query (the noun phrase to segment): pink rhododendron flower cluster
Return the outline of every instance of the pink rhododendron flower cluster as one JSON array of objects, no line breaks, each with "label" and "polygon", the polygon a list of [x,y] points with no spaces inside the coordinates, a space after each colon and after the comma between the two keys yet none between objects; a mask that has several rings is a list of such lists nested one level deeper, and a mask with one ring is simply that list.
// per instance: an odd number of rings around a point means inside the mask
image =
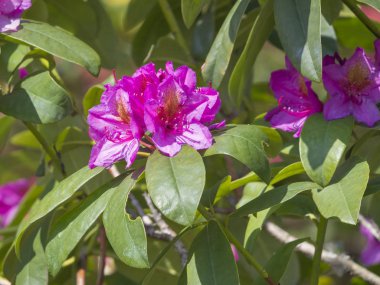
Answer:
[{"label": "pink rhododendron flower cluster", "polygon": [[22,199],[30,187],[34,182],[34,178],[29,179],[20,179],[15,181],[9,182],[0,186],[0,226],[3,227],[7,226],[12,220],[16,213],[20,203]]},{"label": "pink rhododendron flower cluster", "polygon": [[359,122],[371,127],[380,120],[380,112],[377,106],[380,101],[380,39],[375,42],[376,53],[374,57],[368,56],[363,49],[357,48],[354,54],[348,59],[342,59],[337,53],[333,56],[325,56],[323,63],[323,83],[329,95],[328,99],[323,106],[311,86],[311,81],[301,75],[291,64],[286,57],[286,63],[287,69],[273,72],[270,81],[270,86],[278,102],[279,106],[267,113],[265,119],[269,121],[273,127],[279,129],[289,132],[295,132],[294,137],[299,137],[303,126],[308,117],[317,112],[323,112],[325,119],[330,120],[340,119],[352,115]]},{"label": "pink rhododendron flower cluster", "polygon": [[270,87],[279,103],[279,106],[267,113],[265,119],[269,121],[273,127],[288,132],[295,132],[294,137],[299,137],[303,126],[307,118],[314,113],[322,111],[322,104],[313,90],[311,86],[311,81],[303,76],[293,67],[288,58],[286,58],[286,69],[273,72],[270,79]]},{"label": "pink rhododendron flower cluster", "polygon": [[20,24],[20,18],[23,12],[31,7],[31,0],[0,0],[0,32],[8,32],[17,31]]},{"label": "pink rhododendron flower cluster", "polygon": [[89,134],[96,143],[92,150],[89,165],[92,168],[96,166],[110,167],[115,162],[124,159],[129,167],[133,162],[141,145],[149,147],[155,147],[163,153],[169,156],[173,156],[179,152],[182,145],[187,144],[198,150],[210,147],[212,143],[212,136],[207,125],[213,121],[219,109],[221,104],[218,92],[210,87],[196,88],[196,73],[185,65],[174,70],[173,63],[167,62],[165,70],[156,70],[154,64],[150,63],[138,69],[131,77],[125,75],[113,85],[105,85],[106,89],[101,98],[101,104],[94,107],[89,110],[88,122],[90,127]]}]

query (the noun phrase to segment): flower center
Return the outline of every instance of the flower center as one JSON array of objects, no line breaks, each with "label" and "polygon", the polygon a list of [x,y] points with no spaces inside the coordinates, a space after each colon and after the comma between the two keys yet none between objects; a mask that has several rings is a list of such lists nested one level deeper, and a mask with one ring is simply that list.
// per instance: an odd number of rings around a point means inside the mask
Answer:
[{"label": "flower center", "polygon": [[124,105],[122,101],[120,99],[117,104],[117,111],[119,115],[119,116],[126,124],[130,123],[130,115],[128,111],[126,110]]},{"label": "flower center", "polygon": [[171,88],[165,93],[163,103],[159,108],[158,112],[158,116],[165,126],[167,130],[172,131],[181,131],[183,127],[183,115],[181,111],[181,108],[179,100],[178,95],[175,89]]},{"label": "flower center", "polygon": [[347,81],[345,81],[345,89],[346,89],[349,96],[352,97],[360,96],[361,91],[371,84],[370,75],[370,71],[366,67],[359,63],[356,63],[355,65],[350,68],[347,74]]}]

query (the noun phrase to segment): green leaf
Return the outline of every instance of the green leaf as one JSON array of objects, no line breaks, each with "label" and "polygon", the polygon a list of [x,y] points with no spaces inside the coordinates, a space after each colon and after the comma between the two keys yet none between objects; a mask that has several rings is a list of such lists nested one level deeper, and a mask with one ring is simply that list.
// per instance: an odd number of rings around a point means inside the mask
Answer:
[{"label": "green leaf", "polygon": [[280,39],[286,53],[295,67],[305,76],[315,81],[320,81],[322,77],[322,57],[321,34],[321,5],[320,0],[275,0],[274,11],[276,26]]},{"label": "green leaf", "polygon": [[206,227],[200,232],[194,240],[191,249],[192,255],[186,269],[186,277],[185,284],[194,285],[200,284],[215,285],[231,285],[240,284],[236,264],[231,249],[230,245],[224,233],[214,221],[210,221]]},{"label": "green leaf", "polygon": [[379,11],[380,11],[380,2],[377,0],[358,0],[358,2],[371,6]]},{"label": "green leaf", "polygon": [[0,111],[6,114],[14,117],[18,119],[34,123],[44,124],[57,122],[65,117],[71,112],[72,108],[71,101],[65,89],[64,89],[50,76],[49,72],[43,72],[33,76],[29,77],[25,80],[21,82],[21,85],[15,88],[11,94],[3,96],[0,96]]},{"label": "green leaf", "polygon": [[87,165],[62,181],[58,184],[47,194],[43,198],[31,211],[29,215],[29,218],[23,227],[19,232],[16,238],[16,249],[17,255],[19,252],[19,243],[23,234],[28,227],[51,212],[56,208],[72,197],[78,190],[90,180],[96,176],[105,169],[101,168],[89,169]]},{"label": "green leaf", "polygon": [[252,82],[252,72],[255,61],[264,44],[274,28],[273,5],[273,0],[268,0],[261,10],[252,27],[243,51],[240,56],[237,63],[234,68],[229,83],[229,93],[231,97],[235,98],[235,101],[239,104],[244,96],[246,96],[250,94]]},{"label": "green leaf", "polygon": [[332,181],[332,184],[320,191],[316,190],[312,190],[313,198],[321,214],[326,218],[337,217],[344,223],[355,224],[357,223],[361,202],[363,196],[369,179],[369,167],[367,162],[358,160],[356,157],[345,163],[337,172],[337,174]]},{"label": "green leaf", "polygon": [[218,154],[223,154],[231,156],[238,160],[244,164],[266,182],[268,182],[270,175],[270,170],[263,144],[267,141],[267,137],[259,127],[252,125],[238,125],[214,137],[215,141],[214,145],[205,152],[205,156],[208,156]]},{"label": "green leaf", "polygon": [[321,113],[310,117],[306,122],[303,128],[299,144],[300,156],[301,160],[306,172],[311,179],[322,186],[328,185],[335,172],[338,165],[350,140],[353,126],[353,119],[350,117],[338,120],[326,121]]},{"label": "green leaf", "polygon": [[[307,238],[295,240],[284,245],[279,248],[273,255],[270,259],[265,266],[265,268],[272,280],[274,284],[279,283],[282,276],[284,275],[292,254],[295,249],[299,244],[308,240]],[[258,285],[264,285],[268,283],[262,279],[259,279],[253,284]]]},{"label": "green leaf", "polygon": [[149,13],[157,3],[157,0],[132,0],[127,2],[127,6],[124,19],[124,28],[128,31],[129,31],[134,28],[138,25],[142,23],[147,17]]},{"label": "green leaf", "polygon": [[85,116],[87,117],[88,115],[88,110],[94,106],[100,104],[100,98],[104,91],[104,88],[101,86],[100,86],[97,85],[93,86],[88,90],[84,96],[83,101],[83,111]]},{"label": "green leaf", "polygon": [[98,55],[90,46],[73,36],[63,29],[57,28],[45,23],[27,20],[22,23],[22,28],[15,32],[6,35],[6,38],[10,38],[35,47],[47,52],[62,59],[85,67],[91,74],[96,75],[99,73],[100,67],[100,59]]},{"label": "green leaf", "polygon": [[294,163],[289,165],[280,170],[271,181],[270,184],[275,184],[288,178],[296,175],[304,173],[305,171],[301,162],[296,162]]},{"label": "green leaf", "polygon": [[289,200],[298,194],[305,191],[315,189],[320,189],[320,186],[312,182],[297,182],[287,185],[280,186],[269,191],[264,193],[255,199],[247,203],[243,206],[236,210],[231,216],[237,217],[246,216],[246,215],[255,213],[285,202]]},{"label": "green leaf", "polygon": [[181,8],[183,19],[185,24],[188,29],[192,26],[197,17],[201,11],[203,6],[209,1],[207,0],[182,0],[181,3]]},{"label": "green leaf", "polygon": [[0,119],[0,154],[8,140],[8,136],[10,132],[12,129],[14,122],[15,122],[13,118],[5,116],[1,118]]},{"label": "green leaf", "polygon": [[11,137],[10,141],[13,145],[18,146],[30,148],[35,149],[40,149],[41,147],[41,145],[35,137],[29,130],[27,130],[19,132]]},{"label": "green leaf", "polygon": [[228,66],[233,49],[234,43],[236,39],[240,23],[246,9],[250,1],[248,0],[238,0],[228,14],[216,37],[208,54],[202,69],[202,74],[205,81],[211,82],[214,88],[218,88],[223,78]]},{"label": "green leaf", "polygon": [[138,268],[145,268],[149,267],[149,263],[147,251],[147,240],[143,223],[141,217],[137,217],[135,220],[131,220],[129,216],[125,211],[128,195],[135,185],[137,181],[136,174],[134,173],[125,178],[124,180],[115,190],[107,205],[103,215],[103,221],[107,237],[112,247],[119,258],[127,265]]},{"label": "green leaf", "polygon": [[205,184],[205,168],[202,158],[196,150],[186,145],[175,157],[168,157],[161,154],[157,151],[149,156],[146,167],[146,175],[147,187],[153,201],[163,214],[172,220],[180,224],[185,225],[192,224]]},{"label": "green leaf", "polygon": [[58,273],[63,263],[80,240],[103,212],[109,200],[125,176],[120,176],[110,182],[100,187],[88,197],[82,201],[79,205],[69,211],[66,212],[53,223],[45,249],[49,271],[54,276]]}]

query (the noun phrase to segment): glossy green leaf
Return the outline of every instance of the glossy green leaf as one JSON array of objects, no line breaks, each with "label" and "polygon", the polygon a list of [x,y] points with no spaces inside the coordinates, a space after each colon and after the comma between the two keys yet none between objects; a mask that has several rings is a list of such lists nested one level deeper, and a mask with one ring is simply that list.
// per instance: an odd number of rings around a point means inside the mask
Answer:
[{"label": "glossy green leaf", "polygon": [[94,75],[98,74],[100,67],[100,59],[98,55],[90,46],[73,36],[63,29],[57,28],[45,23],[33,21],[26,21],[22,23],[22,29],[13,33],[7,34],[7,38],[11,38],[24,43],[38,48],[62,59],[85,67],[88,71]]},{"label": "glossy green leaf", "polygon": [[196,150],[186,145],[178,154],[173,157],[168,157],[161,154],[157,151],[149,156],[146,168],[146,175],[147,187],[154,203],[163,214],[170,219],[180,224],[187,225],[192,224],[205,184],[205,168],[202,158]]},{"label": "glossy green leaf", "polygon": [[190,28],[193,24],[197,17],[201,11],[204,5],[209,0],[182,0],[181,2],[181,6],[182,16],[185,24],[187,28]]},{"label": "glossy green leaf", "polygon": [[305,76],[316,81],[320,81],[322,77],[322,57],[321,34],[321,5],[320,0],[275,0],[274,11],[276,26],[282,45],[291,61],[298,70]]},{"label": "glossy green leaf", "polygon": [[252,74],[253,66],[259,53],[272,31],[274,27],[273,4],[273,0],[268,0],[262,8],[253,25],[249,35],[243,51],[240,56],[237,63],[234,68],[229,83],[229,94],[236,102],[240,103],[243,97],[250,94],[252,82]]},{"label": "glossy green leaf", "polygon": [[303,127],[299,144],[300,156],[301,160],[306,172],[311,179],[322,186],[327,186],[332,178],[339,163],[350,140],[353,126],[353,119],[350,117],[338,120],[326,121],[321,114],[310,116]]},{"label": "glossy green leaf", "polygon": [[[295,240],[284,245],[279,248],[273,255],[270,259],[265,266],[265,268],[272,280],[275,284],[279,283],[286,270],[292,254],[296,247],[301,243],[307,240],[307,238]],[[256,285],[264,285],[268,283],[260,278],[253,283]]]},{"label": "glossy green leaf", "polygon": [[380,11],[380,2],[377,0],[359,0],[357,1],[367,5],[371,6],[379,11]]},{"label": "glossy green leaf", "polygon": [[138,268],[145,268],[149,267],[149,263],[147,251],[147,240],[143,223],[141,217],[132,220],[125,210],[128,196],[130,192],[136,184],[138,178],[136,173],[132,173],[116,188],[105,209],[103,216],[103,221],[107,237],[112,247],[119,258],[127,265]]},{"label": "glossy green leaf", "polygon": [[11,137],[10,141],[13,145],[30,148],[35,149],[40,149],[41,147],[41,145],[35,137],[29,130],[25,130],[16,134]]},{"label": "glossy green leaf", "polygon": [[45,216],[51,212],[56,208],[72,197],[80,188],[105,169],[101,168],[89,169],[87,165],[62,181],[58,184],[47,194],[43,198],[32,210],[29,214],[29,217],[23,228],[20,230],[16,238],[16,252],[19,253],[19,243],[24,231],[28,228],[27,227]]},{"label": "glossy green leaf", "polygon": [[157,3],[157,0],[132,0],[127,2],[126,10],[124,20],[124,28],[128,31],[134,28],[143,22],[147,17],[149,13]]},{"label": "glossy green leaf", "polygon": [[71,101],[65,89],[64,89],[50,76],[49,72],[43,72],[33,76],[29,77],[21,83],[21,85],[15,88],[11,94],[3,96],[0,96],[0,111],[15,118],[29,122],[43,124],[56,122],[62,119],[70,113],[72,109]]},{"label": "glossy green leaf", "polygon": [[357,223],[361,202],[369,179],[369,167],[367,162],[354,158],[344,164],[338,171],[331,184],[322,190],[312,190],[313,198],[321,214],[326,218],[337,217],[344,223],[355,224]]},{"label": "glossy green leaf", "polygon": [[214,145],[205,152],[205,156],[208,156],[218,154],[223,154],[231,156],[243,163],[254,172],[262,179],[267,182],[270,177],[270,170],[263,144],[267,141],[267,136],[263,133],[259,127],[252,125],[239,125],[229,129],[219,135],[214,137],[215,141]]},{"label": "glossy green leaf", "polygon": [[320,189],[320,186],[312,182],[296,182],[291,184],[277,187],[269,191],[264,193],[255,199],[247,203],[235,211],[231,216],[239,216],[239,217],[258,212],[285,202],[289,200],[298,194],[305,191],[315,189]]},{"label": "glossy green leaf", "polygon": [[109,200],[125,176],[120,176],[112,181],[102,186],[85,199],[77,206],[69,211],[66,212],[55,221],[50,230],[48,242],[45,247],[47,261],[50,273],[54,276],[58,273],[63,263],[80,240],[103,212]]},{"label": "glossy green leaf", "polygon": [[215,221],[210,221],[208,225],[200,232],[193,242],[191,249],[192,255],[186,269],[186,279],[184,283],[190,285],[199,285],[203,284],[212,285],[235,285],[240,284],[236,264],[231,249],[230,245],[225,235]]},{"label": "glossy green leaf", "polygon": [[301,162],[296,162],[294,163],[289,165],[280,170],[271,181],[270,184],[275,184],[288,178],[296,175],[304,173],[305,171]]},{"label": "glossy green leaf", "polygon": [[101,86],[95,85],[88,90],[84,96],[82,104],[83,104],[83,111],[85,116],[87,117],[88,115],[88,110],[94,106],[100,104],[100,98],[104,91],[104,88]]},{"label": "glossy green leaf", "polygon": [[240,23],[246,9],[250,1],[248,0],[238,0],[225,19],[213,43],[202,68],[202,74],[205,81],[211,82],[214,88],[218,88],[223,78],[228,66],[233,49],[234,43],[236,39]]}]

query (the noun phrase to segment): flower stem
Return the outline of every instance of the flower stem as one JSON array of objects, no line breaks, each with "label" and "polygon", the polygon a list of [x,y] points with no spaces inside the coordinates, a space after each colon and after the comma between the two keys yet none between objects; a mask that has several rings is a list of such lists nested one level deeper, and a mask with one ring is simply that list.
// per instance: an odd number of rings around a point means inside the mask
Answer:
[{"label": "flower stem", "polygon": [[312,265],[311,281],[310,285],[318,285],[320,266],[322,252],[327,226],[327,222],[328,220],[321,216],[320,215],[320,220],[318,226],[317,233],[317,237],[314,255]]},{"label": "flower stem", "polygon": [[39,142],[46,153],[50,158],[53,162],[55,167],[62,173],[63,177],[66,177],[66,173],[62,164],[57,154],[53,148],[49,146],[48,142],[45,139],[42,135],[33,124],[23,121],[24,124],[30,131],[38,141]]},{"label": "flower stem", "polygon": [[172,10],[167,0],[158,0],[159,4],[166,20],[171,30],[181,46],[184,48],[185,52],[189,55],[191,55],[191,53],[189,49],[186,41],[182,33],[178,23]]},{"label": "flower stem", "polygon": [[199,204],[198,209],[198,210],[202,215],[204,217],[208,220],[213,220],[217,222],[219,226],[223,231],[226,235],[228,239],[239,251],[245,257],[249,264],[253,266],[262,278],[270,285],[275,285],[275,283],[270,278],[268,273],[256,260],[244,247],[226,227],[225,227],[216,219],[214,217],[211,213],[206,210],[204,206],[200,205]]},{"label": "flower stem", "polygon": [[343,0],[343,2],[358,18],[377,38],[380,38],[380,31],[379,29],[374,22],[367,17],[356,3],[356,1],[354,0]]},{"label": "flower stem", "polygon": [[150,155],[150,153],[144,152],[137,152],[137,155],[143,157],[149,157]]}]

